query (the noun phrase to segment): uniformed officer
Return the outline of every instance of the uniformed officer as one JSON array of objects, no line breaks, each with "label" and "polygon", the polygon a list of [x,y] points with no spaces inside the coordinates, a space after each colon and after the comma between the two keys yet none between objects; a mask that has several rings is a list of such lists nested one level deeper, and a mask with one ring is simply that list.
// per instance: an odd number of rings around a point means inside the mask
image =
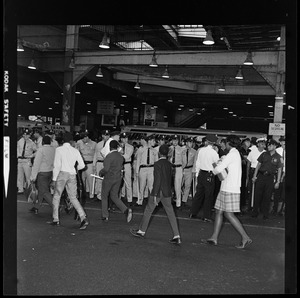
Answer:
[{"label": "uniformed officer", "polygon": [[183,188],[182,201],[182,205],[185,206],[187,202],[189,195],[192,183],[193,177],[192,171],[195,157],[196,153],[196,150],[192,148],[193,144],[193,139],[190,137],[185,140],[186,146],[185,150],[183,152],[183,157],[184,155],[185,163],[184,161],[185,166],[183,169],[183,175],[182,182]]},{"label": "uniformed officer", "polygon": [[260,211],[263,215],[263,219],[268,219],[269,210],[269,206],[274,188],[278,190],[279,186],[282,172],[283,162],[281,155],[276,152],[276,148],[278,144],[274,139],[268,140],[267,148],[267,152],[263,152],[258,158],[258,163],[254,172],[252,180],[255,184],[254,200],[254,204],[253,208],[252,217],[257,217]]},{"label": "uniformed officer", "polygon": [[143,205],[144,191],[146,186],[150,194],[152,190],[154,178],[153,173],[154,162],[158,161],[158,154],[157,150],[153,149],[153,147],[155,140],[154,135],[147,137],[145,146],[141,147],[137,152],[137,161],[136,174],[139,179],[139,196],[137,201],[137,205]]},{"label": "uniformed officer", "polygon": [[179,139],[178,135],[173,135],[171,139],[172,139],[172,144],[170,147],[169,156],[168,156],[173,168],[174,172],[174,188],[176,199],[176,207],[181,207],[181,190],[183,174],[183,169],[186,165],[186,160],[184,157],[184,148],[178,145]]},{"label": "uniformed officer", "polygon": [[125,197],[125,193],[126,193],[127,201],[131,206],[132,202],[132,196],[133,198],[132,191],[132,156],[134,151],[134,147],[128,143],[128,136],[125,132],[120,134],[120,147],[123,149],[119,152],[123,155],[124,159],[124,178],[123,176],[124,181],[123,186],[121,190],[121,197]]},{"label": "uniformed officer", "polygon": [[25,176],[27,185],[29,185],[30,181],[30,177],[31,173],[32,165],[31,159],[33,158],[35,153],[37,149],[36,145],[30,138],[31,133],[30,133],[29,129],[25,129],[21,138],[17,143],[17,156],[18,160],[17,173],[17,180],[18,194],[23,193],[24,189],[24,174]]},{"label": "uniformed officer", "polygon": [[110,136],[106,142],[104,146],[101,150],[101,152],[104,157],[105,158],[110,151],[109,146],[110,141],[113,140],[117,140],[115,141],[119,142],[120,132],[120,131],[115,130],[110,133]]},{"label": "uniformed officer", "polygon": [[203,222],[211,222],[211,212],[213,200],[214,191],[215,179],[213,172],[213,163],[217,163],[219,159],[218,153],[214,150],[212,146],[219,139],[214,135],[210,134],[205,137],[204,147],[200,148],[194,162],[194,167],[193,171],[197,179],[196,193],[195,194],[192,203],[192,207],[190,216],[191,218],[196,217],[203,203]]},{"label": "uniformed officer", "polygon": [[90,175],[94,173],[93,170],[93,160],[97,143],[90,139],[89,136],[89,131],[85,130],[82,134],[82,139],[78,140],[76,144],[76,147],[80,152],[86,166],[86,169],[82,170],[82,173],[81,173],[84,186],[87,193],[90,199],[94,198],[94,190],[92,189],[93,185],[93,177]]},{"label": "uniformed officer", "polygon": [[54,131],[52,130],[46,130],[45,132],[45,136],[48,135],[51,139],[51,143],[50,145],[55,148],[57,148],[59,145],[57,141],[56,140],[56,136]]},{"label": "uniformed officer", "polygon": [[139,139],[140,143],[135,148],[133,155],[132,169],[133,183],[132,192],[133,190],[133,197],[138,198],[139,196],[139,190],[138,175],[135,173],[139,172],[137,170],[137,154],[139,150],[141,150],[142,147],[147,145],[147,142],[145,141],[146,137],[145,135],[141,135]]},{"label": "uniformed officer", "polygon": [[[109,130],[102,130],[101,133],[102,138],[100,142],[98,142],[96,146],[94,155],[93,160],[93,170],[94,174],[99,175],[100,170],[103,168],[103,164],[104,158],[103,154],[101,152],[110,136],[110,134]],[[100,200],[101,200],[102,180],[100,179],[95,179],[95,194],[97,195],[97,199]]]}]

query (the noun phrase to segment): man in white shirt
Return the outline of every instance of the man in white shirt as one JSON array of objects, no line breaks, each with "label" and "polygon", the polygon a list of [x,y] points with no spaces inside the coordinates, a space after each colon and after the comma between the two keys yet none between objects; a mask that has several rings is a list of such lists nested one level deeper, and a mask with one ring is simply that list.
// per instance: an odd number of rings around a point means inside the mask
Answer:
[{"label": "man in white shirt", "polygon": [[124,183],[121,190],[121,197],[125,197],[125,193],[126,195],[127,201],[131,207],[132,203],[132,196],[133,198],[132,191],[132,157],[134,149],[134,147],[128,143],[128,136],[125,132],[120,134],[120,147],[123,149],[119,152],[123,155],[124,159],[124,175],[123,180],[124,178]]},{"label": "man in white shirt", "polygon": [[213,163],[217,163],[219,159],[218,153],[213,149],[212,144],[217,142],[218,138],[214,135],[208,134],[205,139],[205,143],[203,148],[199,149],[198,154],[195,159],[194,175],[197,177],[197,181],[196,192],[192,201],[192,206],[191,211],[190,218],[195,218],[203,203],[203,216],[202,220],[205,222],[211,222],[211,212],[213,201],[214,188],[215,182],[215,178],[213,172]]},{"label": "man in white shirt", "polygon": [[221,183],[220,191],[219,193],[214,207],[216,211],[213,235],[208,239],[201,241],[207,244],[214,245],[218,245],[218,239],[221,229],[223,221],[223,213],[228,220],[241,236],[241,243],[235,247],[241,250],[252,243],[252,241],[244,229],[242,225],[234,213],[236,212],[240,212],[240,192],[242,168],[241,167],[241,157],[239,152],[236,148],[240,145],[240,140],[236,135],[231,135],[226,138],[226,145],[229,151],[229,152],[214,169],[212,173],[216,174],[220,173],[227,168],[228,173],[225,179]]},{"label": "man in white shirt", "polygon": [[77,198],[77,184],[75,164],[77,163],[78,170],[85,168],[85,165],[82,157],[80,153],[76,148],[72,147],[70,143],[72,142],[73,138],[72,134],[70,132],[66,132],[63,137],[64,143],[61,147],[56,148],[54,160],[53,176],[52,179],[55,185],[54,187],[53,204],[53,221],[50,225],[56,226],[60,226],[59,219],[59,208],[61,196],[63,191],[65,187],[69,197],[70,201],[77,212],[81,220],[80,229],[85,229],[89,223],[86,217],[86,214]]},{"label": "man in white shirt", "polygon": [[120,134],[120,132],[118,131],[113,131],[112,133],[111,131],[110,137],[106,142],[104,147],[102,148],[100,152],[101,152],[104,158],[105,158],[108,153],[110,152],[110,148],[109,145],[112,139],[113,140],[117,140],[115,141],[119,142]]}]

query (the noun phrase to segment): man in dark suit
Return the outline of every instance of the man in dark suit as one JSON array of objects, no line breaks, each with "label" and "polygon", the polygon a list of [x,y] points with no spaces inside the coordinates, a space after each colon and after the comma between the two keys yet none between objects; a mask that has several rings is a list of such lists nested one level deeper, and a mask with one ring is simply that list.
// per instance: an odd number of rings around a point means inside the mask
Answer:
[{"label": "man in dark suit", "polygon": [[175,215],[171,200],[172,196],[171,184],[172,174],[172,165],[167,158],[169,150],[168,146],[164,144],[160,146],[159,151],[160,159],[154,163],[154,179],[153,188],[149,199],[144,211],[143,217],[140,224],[139,229],[131,229],[130,231],[133,236],[144,238],[150,219],[155,208],[161,200],[163,206],[165,210],[171,226],[173,233],[173,238],[169,240],[170,243],[177,244],[181,243],[178,226]]},{"label": "man in dark suit", "polygon": [[102,220],[108,221],[108,198],[110,195],[110,198],[121,211],[121,212],[125,214],[127,218],[127,222],[130,222],[132,218],[132,210],[124,204],[119,197],[119,192],[122,180],[122,172],[124,161],[124,157],[118,152],[119,144],[116,140],[111,140],[109,145],[110,151],[106,156],[103,163],[103,169],[100,170],[99,175],[104,177],[102,185]]}]

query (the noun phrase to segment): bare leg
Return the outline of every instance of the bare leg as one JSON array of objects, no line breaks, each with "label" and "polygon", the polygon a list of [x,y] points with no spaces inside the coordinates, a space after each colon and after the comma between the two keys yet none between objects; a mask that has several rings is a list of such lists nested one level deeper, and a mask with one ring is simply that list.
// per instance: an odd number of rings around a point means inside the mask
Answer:
[{"label": "bare leg", "polygon": [[212,236],[207,240],[211,240],[216,244],[217,244],[219,233],[220,233],[223,221],[223,211],[219,210],[216,210],[215,220],[214,225],[214,230]]},{"label": "bare leg", "polygon": [[225,212],[225,216],[237,231],[241,236],[242,238],[242,242],[244,245],[247,241],[251,240],[249,236],[248,236],[241,223],[238,219],[234,214],[233,212]]}]

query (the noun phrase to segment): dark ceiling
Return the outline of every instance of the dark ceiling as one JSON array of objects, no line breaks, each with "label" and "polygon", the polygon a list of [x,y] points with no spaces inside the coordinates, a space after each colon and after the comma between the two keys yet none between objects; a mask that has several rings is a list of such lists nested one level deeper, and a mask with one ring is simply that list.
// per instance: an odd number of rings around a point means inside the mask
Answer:
[{"label": "dark ceiling", "polygon": [[[211,45],[204,45],[200,37],[184,37],[179,35],[176,25],[79,25],[78,34],[78,47],[74,49],[75,65],[81,67],[88,63],[89,69],[76,84],[76,90],[81,92],[76,95],[75,124],[89,109],[94,114],[99,100],[113,100],[116,106],[125,105],[123,109],[130,110],[127,117],[130,117],[132,107],[142,108],[142,101],[156,106],[171,119],[181,103],[185,109],[193,109],[186,122],[179,124],[197,128],[207,122],[209,128],[215,128],[234,129],[238,126],[242,130],[249,130],[255,126],[258,131],[266,131],[269,122],[273,122],[273,115],[269,113],[274,111],[275,92],[271,87],[269,79],[275,80],[277,68],[269,62],[269,54],[285,51],[285,45],[277,39],[282,35],[282,24],[252,25],[205,25],[202,29],[211,31],[215,43]],[[18,94],[18,113],[24,117],[34,114],[60,117],[63,97],[61,89],[64,69],[57,64],[49,62],[54,57],[65,57],[67,26],[24,26],[18,27],[18,38],[22,40],[25,52],[18,52],[18,81],[23,92],[27,90],[27,94]],[[245,55],[250,50],[253,54],[254,66],[242,65],[244,80],[235,80],[235,75],[243,61],[227,62],[227,55]],[[85,62],[90,56],[107,62],[101,63],[104,78],[96,78],[99,63]],[[98,48],[106,31],[110,39],[110,49]],[[148,65],[155,50],[159,67],[153,68]],[[39,66],[35,71],[26,67],[33,57]],[[127,50],[116,45],[123,42],[132,42],[133,48]],[[140,50],[140,40],[151,46],[152,50]],[[109,57],[116,55],[125,61],[109,63]],[[255,64],[255,59],[261,55],[266,58],[266,63]],[[161,76],[167,65],[170,79],[162,79]],[[227,90],[221,93],[217,89],[223,81]],[[138,78],[142,89],[137,91],[133,88]],[[193,57],[202,57],[203,54],[203,63],[193,62]],[[186,29],[192,31],[199,28],[194,25],[185,25]],[[35,89],[39,90],[40,100],[36,100]],[[178,55],[176,62],[172,63],[172,55]],[[40,84],[41,77],[45,79],[46,84]],[[216,54],[216,62],[209,58]],[[253,103],[250,105],[245,104],[248,99]],[[283,112],[283,123],[285,120],[285,106]],[[86,81],[92,81],[94,85],[88,85]],[[149,57],[146,63],[143,55]],[[168,65],[159,62],[169,61]],[[126,98],[121,97],[126,94]]]}]

